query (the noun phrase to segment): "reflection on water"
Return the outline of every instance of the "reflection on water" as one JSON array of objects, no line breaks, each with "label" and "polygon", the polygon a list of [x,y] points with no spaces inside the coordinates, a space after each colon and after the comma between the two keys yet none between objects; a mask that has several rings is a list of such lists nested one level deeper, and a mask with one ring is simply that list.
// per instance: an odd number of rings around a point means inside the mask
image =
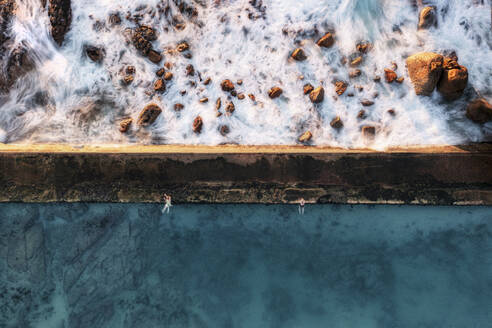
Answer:
[{"label": "reflection on water", "polygon": [[228,205],[181,205],[173,207],[170,215],[162,215],[158,205],[130,204],[1,204],[0,209],[0,327],[325,327],[490,327],[492,316],[492,209],[488,207],[469,207],[307,206],[305,216],[299,216],[294,206]]}]

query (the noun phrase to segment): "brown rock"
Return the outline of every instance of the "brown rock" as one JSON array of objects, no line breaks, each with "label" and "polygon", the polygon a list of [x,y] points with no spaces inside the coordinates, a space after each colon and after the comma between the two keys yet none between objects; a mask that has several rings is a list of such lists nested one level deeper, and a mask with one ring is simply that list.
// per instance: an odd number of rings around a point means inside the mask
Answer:
[{"label": "brown rock", "polygon": [[360,101],[362,102],[361,103],[362,105],[367,107],[370,106],[374,105],[374,101],[368,99],[364,99]]},{"label": "brown rock", "polygon": [[359,66],[362,62],[362,56],[360,56],[356,58],[352,61],[351,60],[350,66],[354,67]]},{"label": "brown rock", "polygon": [[381,77],[379,76],[375,76],[373,79],[374,82],[380,82],[381,81]]},{"label": "brown rock", "polygon": [[229,102],[226,106],[225,110],[228,115],[232,114],[235,110],[235,107],[233,103],[231,102]]},{"label": "brown rock", "polygon": [[65,35],[70,28],[71,23],[72,19],[71,0],[50,0],[49,3],[48,15],[49,15],[51,27],[51,34],[56,43],[61,46],[64,40]]},{"label": "brown rock", "polygon": [[216,112],[217,110],[218,112],[221,107],[221,98],[218,98],[216,101]]},{"label": "brown rock", "polygon": [[134,76],[132,75],[125,75],[123,79],[123,83],[127,85],[131,84],[134,80]]},{"label": "brown rock", "polygon": [[189,64],[188,66],[187,64],[186,71],[186,75],[188,76],[192,76],[196,73],[195,72],[193,65]]},{"label": "brown rock", "polygon": [[443,68],[443,56],[435,53],[427,52],[415,54],[407,58],[406,63],[409,75],[417,95],[430,95],[435,88],[441,76]]},{"label": "brown rock", "polygon": [[397,79],[397,75],[396,72],[390,69],[385,68],[384,71],[385,75],[385,79],[387,83],[392,83]]},{"label": "brown rock", "polygon": [[320,86],[312,91],[309,95],[309,97],[312,103],[321,103],[324,99],[324,88]]},{"label": "brown rock", "polygon": [[85,46],[85,50],[86,54],[93,62],[97,62],[98,63],[102,61],[104,57],[105,53],[104,49],[102,48],[89,45],[87,46]]},{"label": "brown rock", "polygon": [[239,79],[241,80],[237,80],[237,84],[240,85],[244,84],[243,83],[243,80]]},{"label": "brown rock", "polygon": [[173,77],[173,73],[171,72],[166,72],[164,75],[164,80],[168,81],[172,79]]},{"label": "brown rock", "polygon": [[183,43],[178,44],[177,49],[178,52],[183,52],[189,49],[189,44],[186,42],[181,42]]},{"label": "brown rock", "polygon": [[487,122],[492,121],[492,105],[483,98],[480,98],[473,101],[467,106],[466,113],[466,117],[474,122],[478,123],[482,123],[482,124]]},{"label": "brown rock", "polygon": [[303,90],[304,94],[306,95],[310,93],[314,90],[314,88],[311,84],[307,83],[309,84],[304,85]]},{"label": "brown rock", "polygon": [[355,78],[361,75],[361,73],[362,73],[360,69],[356,69],[349,72],[349,77],[351,78]]},{"label": "brown rock", "polygon": [[335,41],[334,37],[332,33],[327,33],[321,38],[317,41],[317,45],[321,47],[329,48],[332,47]]},{"label": "brown rock", "polygon": [[161,108],[157,105],[153,103],[146,105],[140,114],[137,123],[141,126],[148,126],[155,122],[155,121],[161,113],[162,112]]},{"label": "brown rock", "polygon": [[272,87],[268,92],[269,97],[272,99],[278,98],[283,92],[283,91],[280,87],[274,86],[276,87]]},{"label": "brown rock", "polygon": [[177,112],[178,112],[184,109],[184,105],[180,103],[176,103],[174,106],[174,110]]},{"label": "brown rock", "polygon": [[245,95],[242,93],[241,93],[237,95],[238,99],[242,100],[245,99]]},{"label": "brown rock", "polygon": [[291,55],[292,58],[297,61],[303,61],[307,59],[307,57],[303,49],[302,48],[298,48],[294,50]]},{"label": "brown rock", "polygon": [[335,83],[335,89],[336,93],[340,96],[343,95],[346,90],[348,85],[343,81],[338,81],[336,82]]},{"label": "brown rock", "polygon": [[148,55],[149,60],[153,62],[154,63],[158,64],[162,59],[162,58],[161,54],[160,54],[154,50],[149,50]]},{"label": "brown rock", "polygon": [[376,128],[373,126],[363,126],[362,129],[362,135],[366,138],[372,139],[375,137],[376,133]]},{"label": "brown rock", "polygon": [[156,74],[158,77],[162,77],[164,75],[165,71],[165,70],[164,68],[160,68],[160,69],[156,71]]},{"label": "brown rock", "polygon": [[312,133],[309,131],[304,132],[301,136],[300,136],[298,140],[300,141],[298,142],[305,143],[309,142],[312,138]]},{"label": "brown rock", "polygon": [[202,116],[198,116],[194,119],[193,123],[192,128],[194,132],[200,134],[203,126],[203,121],[201,117]]},{"label": "brown rock", "polygon": [[202,98],[198,101],[201,103],[207,103],[208,102],[208,98],[206,97]]},{"label": "brown rock", "polygon": [[110,14],[110,15],[108,19],[108,23],[109,21],[110,26],[120,25],[121,23],[121,18],[119,14],[120,13],[114,13]]},{"label": "brown rock", "polygon": [[256,99],[254,95],[253,94],[249,94],[248,96],[254,103],[256,100]]},{"label": "brown rock", "polygon": [[395,110],[391,108],[392,109],[390,109],[387,111],[389,115],[390,114],[391,116],[395,116],[396,114]]},{"label": "brown rock", "polygon": [[221,125],[219,129],[221,135],[223,136],[227,135],[230,131],[229,126],[227,125]]},{"label": "brown rock", "polygon": [[356,45],[356,50],[360,52],[361,53],[365,54],[370,50],[372,45],[370,43],[366,42],[362,42]]},{"label": "brown rock", "polygon": [[123,119],[120,123],[120,126],[119,131],[122,133],[126,133],[129,129],[133,121],[133,119],[131,118],[125,118],[127,119]]},{"label": "brown rock", "polygon": [[403,83],[404,79],[404,77],[400,77],[396,79],[396,82],[400,84]]},{"label": "brown rock", "polygon": [[221,87],[223,91],[229,92],[234,90],[234,85],[231,80],[227,79],[221,82]]},{"label": "brown rock", "polygon": [[211,81],[211,79],[209,76],[208,79],[207,77],[203,83],[205,84],[203,85],[209,85]]},{"label": "brown rock", "polygon": [[163,79],[158,79],[154,84],[154,90],[158,92],[164,92],[166,90],[166,86],[165,83]]},{"label": "brown rock", "polygon": [[468,81],[468,72],[466,67],[460,65],[455,61],[447,57],[444,61],[444,69],[440,79],[437,86],[438,90],[446,99],[453,100],[459,98],[462,94],[467,85]]},{"label": "brown rock", "polygon": [[427,29],[433,26],[437,26],[437,18],[436,9],[435,7],[427,6],[429,7],[424,7],[421,11],[419,15],[419,20],[418,29]]},{"label": "brown rock", "polygon": [[135,74],[136,70],[134,66],[127,66],[125,70],[127,74]]},{"label": "brown rock", "polygon": [[338,116],[336,116],[330,123],[331,127],[338,130],[339,128],[340,130],[343,126],[343,123],[340,117]]},{"label": "brown rock", "polygon": [[357,115],[357,118],[360,119],[365,119],[367,116],[365,111],[364,110],[360,110]]}]

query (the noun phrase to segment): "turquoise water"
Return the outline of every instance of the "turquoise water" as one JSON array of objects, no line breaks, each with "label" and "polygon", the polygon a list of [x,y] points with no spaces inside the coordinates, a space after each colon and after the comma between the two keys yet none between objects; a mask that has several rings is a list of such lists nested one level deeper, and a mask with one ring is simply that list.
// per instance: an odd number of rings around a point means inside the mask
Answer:
[{"label": "turquoise water", "polygon": [[307,206],[305,216],[298,215],[296,206],[231,205],[175,205],[168,216],[160,213],[161,207],[153,204],[0,204],[0,327],[240,327],[492,327],[492,207],[325,206]]}]

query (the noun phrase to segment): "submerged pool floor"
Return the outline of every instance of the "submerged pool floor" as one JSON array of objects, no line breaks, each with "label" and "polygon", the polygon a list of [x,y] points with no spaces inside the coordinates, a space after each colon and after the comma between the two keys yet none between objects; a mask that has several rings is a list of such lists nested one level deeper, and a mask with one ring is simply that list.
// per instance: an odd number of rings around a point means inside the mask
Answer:
[{"label": "submerged pool floor", "polygon": [[180,205],[172,207],[170,214],[163,215],[159,204],[0,204],[0,327],[102,327],[106,328],[137,327],[401,327],[489,327],[492,320],[492,207],[337,206],[323,205],[307,206],[305,216],[298,215],[296,206],[230,205]]}]

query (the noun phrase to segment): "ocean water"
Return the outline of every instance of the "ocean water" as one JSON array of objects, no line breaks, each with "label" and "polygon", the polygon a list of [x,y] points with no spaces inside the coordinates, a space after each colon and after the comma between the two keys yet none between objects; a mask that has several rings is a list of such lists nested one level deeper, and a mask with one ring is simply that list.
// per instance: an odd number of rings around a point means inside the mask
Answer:
[{"label": "ocean water", "polygon": [[[484,140],[490,137],[492,126],[476,125],[464,117],[465,105],[478,94],[491,100],[492,42],[490,0],[435,0],[422,2],[437,6],[439,27],[417,32],[418,10],[412,0],[213,0],[136,0],[94,0],[72,1],[72,23],[62,48],[57,47],[49,34],[49,19],[39,0],[18,0],[17,15],[9,29],[12,39],[11,49],[20,44],[29,49],[37,68],[20,79],[8,94],[0,95],[0,142],[29,142],[195,144],[296,144],[298,137],[309,129],[313,135],[312,144],[350,148],[363,147],[382,149],[391,146],[445,144],[457,144]],[[464,97],[452,103],[444,102],[436,91],[432,97],[416,97],[405,67],[405,58],[419,51],[456,52],[460,63],[469,69],[469,87]],[[141,23],[154,27],[158,35],[152,46],[163,53],[163,61],[157,65],[142,57],[128,41],[129,31],[137,25],[126,19],[127,13],[141,15]],[[140,128],[134,124],[128,134],[118,132],[118,124],[125,117],[136,119],[144,106],[152,102],[157,104],[164,110],[152,127]],[[349,79],[350,66],[341,64],[341,58],[354,55],[356,42],[369,41],[374,47],[364,58],[359,79]],[[152,93],[157,70],[165,63],[171,63],[174,77],[163,94]],[[324,103],[314,106],[301,90],[305,83],[324,86],[326,91]],[[406,78],[402,84],[375,83],[372,78],[392,66],[392,61],[398,65],[397,75]],[[220,82],[225,78],[244,81],[236,90],[247,95],[244,100],[229,97],[220,89]],[[106,54],[102,64],[94,63],[83,54],[85,45],[103,46]],[[314,42],[327,31],[335,31],[336,45],[329,49],[320,49]],[[217,98],[222,98],[222,113],[227,100],[232,100],[236,109],[232,115],[216,116],[215,103]],[[128,87],[121,85],[122,71],[128,64],[136,67],[135,81]],[[365,108],[368,118],[357,120],[361,99],[372,99],[375,92],[379,94],[373,107]],[[289,54],[300,44],[306,52],[309,60],[299,63],[289,61]],[[344,80],[350,84],[346,94],[337,98],[333,84],[334,80]],[[192,58],[188,59],[174,50],[180,41],[189,42]],[[377,134],[374,140],[365,139],[361,134],[362,125],[376,126]],[[185,16],[177,9],[180,2],[196,8],[197,17]],[[272,100],[266,93],[274,84],[284,89],[282,97]],[[192,132],[192,122],[199,114],[204,120],[201,134]],[[110,26],[107,18],[114,12],[121,13],[122,25]],[[338,115],[345,125],[341,131],[334,130],[328,123]],[[186,77],[185,70],[190,63],[196,71],[195,77]],[[181,31],[173,27],[172,20],[186,25]],[[224,136],[218,130],[226,124],[231,132]],[[177,113],[173,108],[176,103],[184,104],[184,109]],[[209,76],[213,82],[206,87],[202,81]],[[198,103],[202,97],[209,97],[209,103]],[[254,102],[247,97],[251,93],[257,98]],[[395,117],[386,112],[392,108],[396,113]],[[159,13],[157,6],[169,9]]]},{"label": "ocean water", "polygon": [[492,207],[349,206],[308,205],[302,217],[294,206],[230,205],[179,205],[172,207],[170,214],[162,214],[159,204],[0,204],[0,326],[49,328],[68,327],[147,327],[390,327],[489,327],[492,320]]}]

